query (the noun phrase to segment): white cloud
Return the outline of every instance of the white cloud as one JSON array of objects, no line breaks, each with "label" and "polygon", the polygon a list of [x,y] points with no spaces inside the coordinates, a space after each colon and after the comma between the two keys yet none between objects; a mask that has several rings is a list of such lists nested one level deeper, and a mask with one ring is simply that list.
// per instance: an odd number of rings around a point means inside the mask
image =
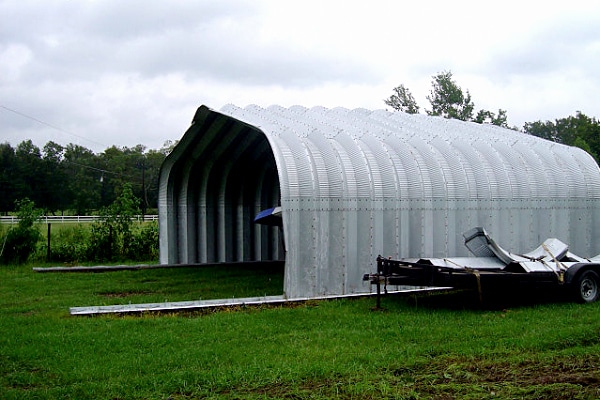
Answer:
[{"label": "white cloud", "polygon": [[292,105],[385,108],[383,101],[401,82],[411,89],[422,108],[426,108],[432,74],[451,69],[458,84],[471,92],[477,108],[507,109],[510,124],[521,126],[525,121],[560,118],[579,110],[598,117],[600,78],[596,70],[600,62],[600,3],[584,1],[539,4],[513,0],[495,4],[471,0],[403,2],[389,0],[355,1],[201,1],[197,2],[111,1],[59,1],[37,2],[0,0],[0,104],[62,128],[57,130],[0,108],[0,140],[16,144],[26,138],[37,138],[40,147],[49,139],[65,143],[72,141],[99,151],[103,146],[143,144],[153,149],[184,134],[197,106],[204,104],[219,110],[224,104]]},{"label": "white cloud", "polygon": [[20,79],[21,71],[33,58],[31,50],[27,46],[16,44],[10,44],[5,46],[0,46],[0,82],[10,82]]}]

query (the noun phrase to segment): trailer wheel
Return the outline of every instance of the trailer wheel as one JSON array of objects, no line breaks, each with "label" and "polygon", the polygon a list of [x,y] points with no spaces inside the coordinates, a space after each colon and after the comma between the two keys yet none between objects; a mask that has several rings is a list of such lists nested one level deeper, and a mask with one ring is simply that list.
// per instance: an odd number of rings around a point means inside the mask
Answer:
[{"label": "trailer wheel", "polygon": [[577,301],[583,303],[591,303],[597,301],[600,295],[599,289],[600,283],[600,279],[597,273],[591,270],[586,270],[581,273],[576,280],[574,289],[575,291],[575,296]]}]

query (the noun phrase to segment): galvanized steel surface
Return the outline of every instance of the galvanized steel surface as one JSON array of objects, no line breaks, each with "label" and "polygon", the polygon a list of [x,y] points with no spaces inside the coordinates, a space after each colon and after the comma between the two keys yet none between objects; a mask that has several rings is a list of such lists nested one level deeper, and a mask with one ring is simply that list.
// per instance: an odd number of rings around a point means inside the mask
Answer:
[{"label": "galvanized steel surface", "polygon": [[379,254],[393,258],[467,256],[461,234],[475,226],[483,226],[502,245],[517,252],[532,248],[549,236],[570,244],[573,252],[590,257],[600,252],[599,231],[600,172],[594,159],[584,151],[499,127],[419,115],[361,109],[247,106],[243,109],[229,104],[218,113],[201,106],[190,128],[161,169],[160,207],[161,263],[228,261],[277,258],[284,256],[278,229],[253,226],[251,218],[263,209],[281,205],[286,266],[284,292],[290,298],[369,292],[370,287],[362,281],[362,274],[374,270],[375,259]]}]

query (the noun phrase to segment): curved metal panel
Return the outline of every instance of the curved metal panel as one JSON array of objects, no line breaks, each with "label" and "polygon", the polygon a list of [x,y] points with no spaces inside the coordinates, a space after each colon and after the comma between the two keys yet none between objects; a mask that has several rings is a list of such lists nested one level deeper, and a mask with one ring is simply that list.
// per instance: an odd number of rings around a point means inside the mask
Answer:
[{"label": "curved metal panel", "polygon": [[249,106],[244,108],[228,105],[218,113],[203,106],[197,111],[193,124],[162,166],[160,198],[161,262],[265,259],[283,256],[280,233],[271,228],[252,226],[252,215],[263,209],[281,205],[286,266],[284,292],[290,298],[365,292],[371,289],[361,281],[362,273],[372,271],[377,254],[395,257],[458,257],[467,255],[460,234],[475,226],[484,226],[502,245],[520,252],[528,250],[549,236],[571,244],[573,252],[591,257],[600,252],[600,242],[591,239],[600,234],[600,170],[591,156],[579,149],[558,144],[507,129],[447,119],[377,110],[313,107]]}]

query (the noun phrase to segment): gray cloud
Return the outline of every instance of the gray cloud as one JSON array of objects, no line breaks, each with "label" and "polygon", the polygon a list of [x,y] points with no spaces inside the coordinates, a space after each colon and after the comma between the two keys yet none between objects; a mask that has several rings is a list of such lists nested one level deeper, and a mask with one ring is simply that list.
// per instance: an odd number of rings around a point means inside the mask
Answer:
[{"label": "gray cloud", "polygon": [[23,66],[22,77],[40,82],[46,80],[98,79],[102,74],[138,74],[143,77],[153,77],[171,73],[182,73],[193,79],[198,77],[260,85],[310,86],[326,81],[372,81],[379,78],[368,63],[346,57],[340,58],[332,53],[301,50],[277,41],[266,42],[259,37],[260,24],[254,16],[258,10],[250,3],[235,2],[235,6],[222,1],[214,5],[209,2],[192,3],[182,2],[65,2],[46,9],[39,7],[25,18],[21,9],[14,2],[12,8],[0,7],[13,20],[25,19],[24,26],[6,25],[3,30],[2,48],[20,46],[33,54],[30,62]]},{"label": "gray cloud", "polygon": [[[401,83],[410,87],[424,107],[432,74],[451,69],[462,88],[470,90],[478,107],[507,109],[510,124],[568,115],[578,109],[592,115],[600,108],[597,92],[600,88],[600,40],[599,13],[577,8],[577,4],[562,6],[550,3],[542,9],[510,0],[500,10],[479,2],[475,8],[470,1],[408,4],[381,0],[362,5],[308,0],[283,4],[275,0],[165,1],[65,1],[0,0],[0,104],[60,127],[62,132],[0,109],[0,141],[18,142],[23,138],[35,138],[42,146],[48,139],[64,143],[74,141],[99,151],[103,144],[160,146],[167,139],[179,139],[198,105],[205,104],[217,109],[229,101],[238,104],[292,104],[384,108],[382,99],[391,94],[391,89]],[[509,29],[506,19],[518,19]]]},{"label": "gray cloud", "polygon": [[516,41],[512,41],[498,49],[492,49],[485,68],[494,73],[503,76],[532,76],[557,72],[575,67],[592,76],[597,76],[597,65],[600,65],[600,26],[595,20],[589,19],[582,14],[582,20],[571,20],[559,21],[551,26],[546,26],[542,29]]}]

